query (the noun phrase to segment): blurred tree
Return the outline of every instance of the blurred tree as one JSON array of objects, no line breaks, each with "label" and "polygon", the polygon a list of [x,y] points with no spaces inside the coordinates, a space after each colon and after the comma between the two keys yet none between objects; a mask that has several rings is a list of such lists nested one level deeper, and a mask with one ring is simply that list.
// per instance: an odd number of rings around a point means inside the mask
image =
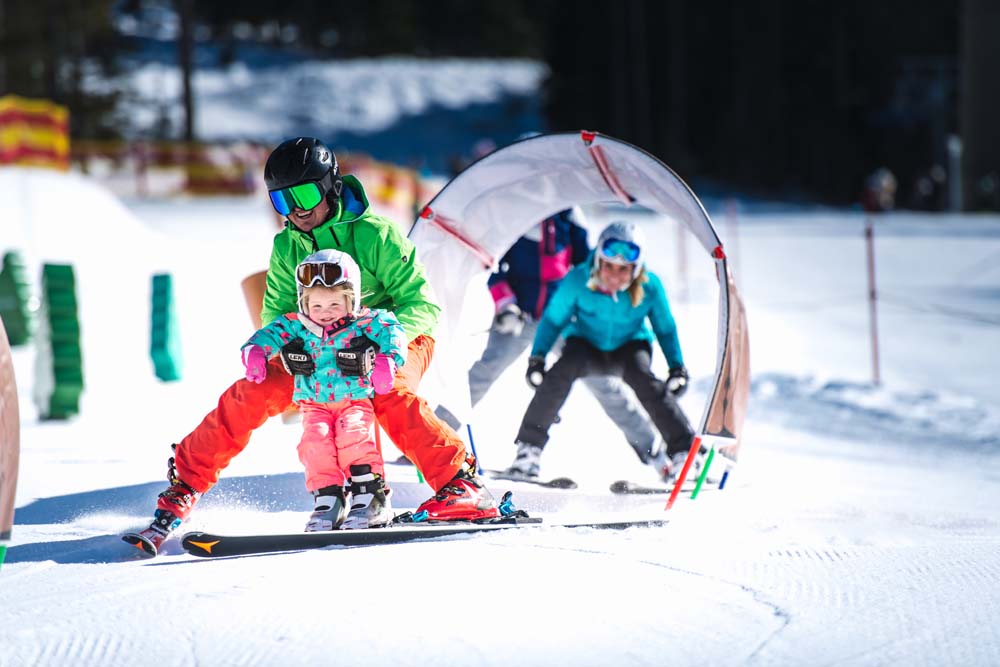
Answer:
[{"label": "blurred tree", "polygon": [[961,125],[963,189],[962,196],[965,210],[1000,209],[1000,86],[998,82],[997,67],[1000,61],[1000,4],[992,0],[966,0],[962,4],[962,78]]},{"label": "blurred tree", "polygon": [[[439,0],[433,3],[417,0],[369,0],[349,5],[320,0],[300,0],[294,3],[277,4],[258,0],[245,0],[237,4],[218,0],[200,0],[195,9],[198,18],[210,27],[216,37],[232,34],[237,23],[260,27],[270,24],[276,27],[265,40],[303,48],[320,54],[350,57],[398,54],[438,57],[449,56],[480,57],[540,57],[542,28],[535,4],[529,0],[511,0],[469,3],[465,0]],[[288,44],[285,40],[286,35],[294,35],[294,44]],[[338,36],[334,45],[330,43],[331,32]],[[293,27],[293,31],[283,31],[281,27]]]},{"label": "blurred tree", "polygon": [[107,76],[115,71],[120,45],[112,27],[111,10],[114,0],[76,0],[69,4],[56,0],[35,0],[31,2],[16,0],[0,0],[0,92],[53,100],[70,108],[71,133],[75,136],[114,136],[116,132],[113,111],[117,94],[114,90],[87,91],[83,88],[86,77]]},{"label": "blurred tree", "polygon": [[194,124],[195,104],[192,83],[194,55],[194,39],[193,35],[194,21],[193,0],[175,0],[175,6],[179,20],[178,51],[178,62],[181,70],[182,88],[182,97],[184,112],[184,122],[183,137],[186,142],[193,142],[195,138]]},{"label": "blurred tree", "polygon": [[874,3],[858,0],[831,3],[815,0],[734,3],[724,0],[624,0],[618,3],[578,0],[568,12],[565,3],[547,0],[539,5],[545,21],[545,58],[552,70],[548,93],[548,115],[552,130],[595,129],[628,140],[656,154],[686,178],[714,179],[751,192],[816,196],[840,203],[856,202],[865,176],[879,165],[889,165],[907,187],[943,153],[947,135],[956,129],[957,6],[947,0],[892,0]]}]

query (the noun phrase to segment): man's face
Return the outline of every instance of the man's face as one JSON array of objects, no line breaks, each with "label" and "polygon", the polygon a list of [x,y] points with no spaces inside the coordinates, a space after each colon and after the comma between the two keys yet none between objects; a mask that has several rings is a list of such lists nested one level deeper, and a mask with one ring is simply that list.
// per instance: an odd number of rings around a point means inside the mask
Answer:
[{"label": "man's face", "polygon": [[330,212],[330,207],[325,198],[315,207],[307,211],[299,208],[295,208],[289,213],[288,218],[297,228],[304,232],[309,232],[325,222],[329,218]]}]

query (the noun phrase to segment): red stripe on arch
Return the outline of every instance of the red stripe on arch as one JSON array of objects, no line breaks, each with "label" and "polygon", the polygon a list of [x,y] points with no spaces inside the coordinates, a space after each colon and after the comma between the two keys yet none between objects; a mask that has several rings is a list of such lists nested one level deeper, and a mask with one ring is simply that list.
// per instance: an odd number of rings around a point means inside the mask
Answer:
[{"label": "red stripe on arch", "polygon": [[617,177],[609,166],[606,156],[601,146],[596,146],[586,142],[586,137],[584,137],[589,152],[600,172],[602,177],[609,188],[621,202],[627,205],[631,205],[635,202],[635,198],[630,195],[623,187]]},{"label": "red stripe on arch", "polygon": [[425,207],[419,216],[426,220],[454,238],[465,246],[476,255],[487,269],[494,265],[495,260],[491,254],[473,241],[464,236],[458,229],[454,222],[438,214],[434,213],[430,207]]}]

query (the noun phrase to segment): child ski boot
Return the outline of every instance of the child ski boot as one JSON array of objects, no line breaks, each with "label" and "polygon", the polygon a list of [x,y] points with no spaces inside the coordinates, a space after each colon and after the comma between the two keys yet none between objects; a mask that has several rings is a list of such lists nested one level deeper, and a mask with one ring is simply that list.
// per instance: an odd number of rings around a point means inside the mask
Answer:
[{"label": "child ski boot", "polygon": [[347,509],[344,487],[337,485],[325,487],[313,492],[315,500],[315,507],[305,527],[305,532],[312,532],[327,531],[339,529],[347,515]]},{"label": "child ski boot", "polygon": [[349,488],[351,495],[351,507],[342,527],[346,529],[358,529],[384,527],[392,521],[393,514],[389,498],[390,492],[385,486],[383,477],[371,471],[371,465],[351,465],[350,469],[351,477]]}]

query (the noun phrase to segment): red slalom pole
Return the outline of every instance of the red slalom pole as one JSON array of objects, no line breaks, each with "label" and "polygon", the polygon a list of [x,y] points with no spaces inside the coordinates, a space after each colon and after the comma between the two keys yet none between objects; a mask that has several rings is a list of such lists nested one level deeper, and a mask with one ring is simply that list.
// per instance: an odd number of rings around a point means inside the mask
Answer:
[{"label": "red slalom pole", "polygon": [[692,444],[689,453],[682,468],[680,475],[676,479],[675,484],[664,509],[665,511],[671,509],[680,491],[701,444],[701,440],[700,436],[694,436]]}]

